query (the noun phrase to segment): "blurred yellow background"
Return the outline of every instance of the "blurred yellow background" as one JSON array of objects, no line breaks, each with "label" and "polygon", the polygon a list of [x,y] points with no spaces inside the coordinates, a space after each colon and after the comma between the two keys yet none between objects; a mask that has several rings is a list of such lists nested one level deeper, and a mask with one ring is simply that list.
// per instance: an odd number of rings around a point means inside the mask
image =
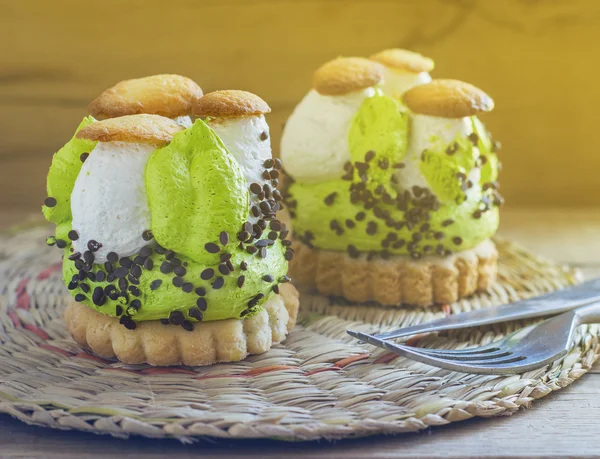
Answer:
[{"label": "blurred yellow background", "polygon": [[71,137],[90,100],[119,80],[159,73],[179,73],[195,79],[206,92],[217,89],[234,88],[253,91],[268,101],[273,110],[269,118],[274,149],[277,153],[282,124],[310,85],[312,72],[322,63],[339,55],[368,55],[383,48],[402,47],[423,53],[437,61],[433,76],[464,79],[484,89],[496,100],[496,110],[482,119],[504,147],[500,153],[504,168],[501,178],[503,195],[512,206],[577,206],[600,205],[600,138],[599,131],[600,86],[598,82],[600,30],[600,0],[537,1],[533,0],[472,1],[432,0],[197,0],[107,0],[89,3],[78,0],[28,1],[0,1],[0,208],[37,209],[44,197],[45,177],[53,152]]}]

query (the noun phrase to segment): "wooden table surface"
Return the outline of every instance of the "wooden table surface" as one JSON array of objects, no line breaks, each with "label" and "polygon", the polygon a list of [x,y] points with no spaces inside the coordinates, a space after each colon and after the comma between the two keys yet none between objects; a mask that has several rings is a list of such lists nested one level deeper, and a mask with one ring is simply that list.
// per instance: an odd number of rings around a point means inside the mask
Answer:
[{"label": "wooden table surface", "polygon": [[[107,457],[148,458],[168,456],[172,458],[196,457],[265,458],[295,457],[359,459],[448,457],[453,458],[500,457],[519,458],[546,457],[600,457],[600,366],[596,365],[590,372],[570,386],[535,402],[533,408],[508,417],[485,419],[475,419],[418,433],[394,437],[376,437],[335,442],[288,443],[269,441],[206,441],[186,446],[172,440],[156,440],[136,438],[124,440],[69,431],[65,432],[25,425],[5,415],[0,415],[0,458],[96,458]],[[525,245],[540,254],[561,262],[573,264],[581,268],[587,277],[600,276],[600,209],[506,209],[503,214],[501,234]],[[0,208],[0,227],[10,226],[27,217],[27,212]]]}]

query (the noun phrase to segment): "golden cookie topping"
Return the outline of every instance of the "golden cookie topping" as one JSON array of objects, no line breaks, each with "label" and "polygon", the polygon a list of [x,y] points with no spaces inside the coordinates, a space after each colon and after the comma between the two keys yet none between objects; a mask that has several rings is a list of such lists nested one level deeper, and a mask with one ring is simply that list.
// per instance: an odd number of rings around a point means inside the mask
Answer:
[{"label": "golden cookie topping", "polygon": [[222,90],[209,93],[205,95],[197,101],[193,107],[193,114],[198,117],[232,118],[248,116],[257,116],[263,114],[269,113],[271,110],[268,104],[258,96],[250,92],[239,90]]},{"label": "golden cookie topping", "polygon": [[321,66],[313,75],[313,86],[320,94],[329,96],[342,95],[367,88],[375,85],[379,83],[383,80],[383,67],[378,63],[365,58],[355,57],[349,57],[347,58],[338,58],[328,62]]},{"label": "golden cookie topping", "polygon": [[383,50],[370,56],[371,60],[378,62],[388,67],[396,69],[415,73],[428,72],[432,71],[434,68],[434,62],[432,59],[425,57],[418,53],[403,49],[397,48]]},{"label": "golden cookie topping", "polygon": [[437,79],[427,84],[416,86],[408,90],[403,96],[404,102],[413,113],[446,118],[459,118],[476,115],[483,112],[490,112],[494,107],[494,102],[491,97],[478,88],[468,83],[456,80],[444,79]]},{"label": "golden cookie topping", "polygon": [[179,75],[169,74],[162,74],[141,78],[122,81],[106,90],[89,104],[88,109],[90,114],[98,119],[104,119],[136,114],[152,114],[164,116],[168,118],[175,118],[181,116],[190,115],[193,104],[203,95],[201,88],[191,79]]},{"label": "golden cookie topping", "polygon": [[184,129],[172,120],[158,115],[142,114],[107,119],[90,124],[78,131],[76,137],[82,139],[103,142],[120,141],[125,142],[150,144],[160,146],[168,144],[174,135]]}]

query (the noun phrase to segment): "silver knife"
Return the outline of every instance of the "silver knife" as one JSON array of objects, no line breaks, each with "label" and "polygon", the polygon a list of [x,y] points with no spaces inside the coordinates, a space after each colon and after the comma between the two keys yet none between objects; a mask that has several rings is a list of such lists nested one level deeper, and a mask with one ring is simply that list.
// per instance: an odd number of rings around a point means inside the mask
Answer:
[{"label": "silver knife", "polygon": [[593,302],[600,301],[600,278],[596,278],[578,285],[560,290],[544,295],[527,299],[504,305],[476,310],[453,315],[426,323],[407,327],[377,335],[371,335],[353,330],[347,330],[348,334],[362,340],[366,340],[373,336],[379,339],[390,339],[430,332],[465,328],[523,319],[555,315]]}]

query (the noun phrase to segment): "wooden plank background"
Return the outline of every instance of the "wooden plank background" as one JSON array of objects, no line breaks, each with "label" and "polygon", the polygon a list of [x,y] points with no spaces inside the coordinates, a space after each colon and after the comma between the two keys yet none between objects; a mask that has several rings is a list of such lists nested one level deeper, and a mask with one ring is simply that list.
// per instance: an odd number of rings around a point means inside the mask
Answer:
[{"label": "wooden plank background", "polygon": [[180,73],[194,78],[207,91],[226,87],[252,90],[267,100],[273,109],[270,121],[276,151],[282,123],[309,87],[312,71],[323,62],[338,55],[366,55],[383,48],[399,46],[417,50],[437,60],[435,76],[465,79],[485,89],[496,101],[497,110],[483,119],[503,145],[503,192],[512,205],[580,206],[600,204],[598,173],[600,166],[600,136],[596,133],[600,100],[599,70],[600,2],[596,0],[469,0],[321,0],[106,0],[91,3],[78,0],[0,0],[0,207],[36,208],[44,197],[44,179],[52,153],[66,141],[85,112],[88,101],[117,80],[164,72]]}]

